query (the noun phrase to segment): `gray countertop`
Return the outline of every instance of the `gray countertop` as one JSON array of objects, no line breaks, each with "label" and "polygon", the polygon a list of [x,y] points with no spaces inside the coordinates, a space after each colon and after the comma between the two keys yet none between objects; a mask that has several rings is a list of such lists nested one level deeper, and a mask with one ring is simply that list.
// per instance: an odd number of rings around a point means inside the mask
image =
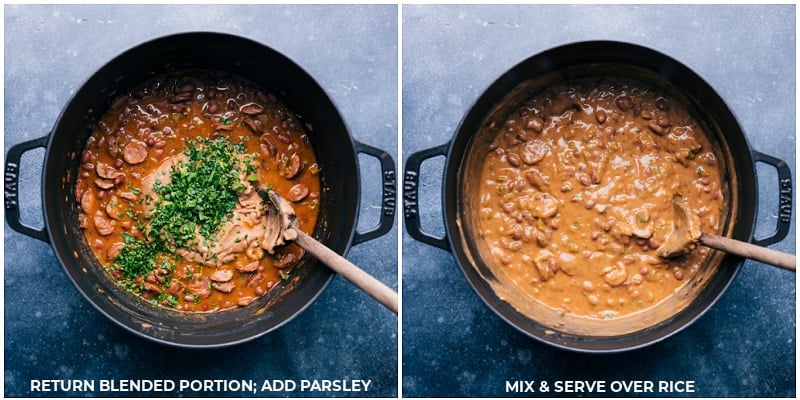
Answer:
[{"label": "gray countertop", "polygon": [[[314,304],[287,325],[257,340],[225,349],[204,351],[169,348],[134,336],[100,315],[77,293],[48,245],[4,228],[5,397],[87,395],[75,392],[30,392],[32,379],[227,379],[281,380],[322,379],[372,380],[369,392],[272,392],[260,396],[506,397],[506,380],[670,380],[695,381],[695,392],[676,396],[796,397],[796,275],[747,260],[731,287],[710,311],[684,331],[656,345],[624,354],[596,356],[560,351],[539,343],[508,326],[479,300],[449,253],[415,241],[403,232],[402,388],[398,390],[398,319],[338,276]],[[448,142],[472,103],[493,80],[526,57],[563,43],[601,39],[629,41],[669,54],[701,75],[719,92],[736,115],[753,148],[787,161],[795,175],[796,121],[795,6],[648,6],[536,5],[482,6],[406,5],[402,7],[403,156]],[[100,6],[5,6],[5,11],[5,152],[11,145],[47,134],[72,94],[104,61],[145,40],[176,32],[207,30],[238,34],[271,46],[303,66],[333,98],[356,140],[381,148],[398,159],[397,5],[323,6]],[[397,226],[387,236],[353,247],[347,258],[397,289]],[[427,230],[442,235],[441,178],[443,159],[426,161],[421,179],[421,219]],[[19,183],[23,220],[41,225],[41,149],[24,156]],[[778,186],[774,170],[758,165],[759,202],[756,236],[767,235],[775,224]],[[377,162],[362,156],[361,231],[375,224],[381,205]],[[794,222],[787,237],[772,248],[794,253],[796,240]],[[186,392],[169,395],[253,396],[237,391]],[[91,392],[103,396],[132,395],[124,392]]]},{"label": "gray countertop", "polygon": [[[165,393],[101,392],[98,381],[93,392],[31,392],[32,380],[168,379],[293,380],[298,383],[297,391],[265,392],[259,396],[347,396],[396,397],[398,393],[398,318],[338,276],[306,311],[283,327],[259,339],[225,349],[206,351],[178,349],[154,344],[125,331],[94,310],[73,287],[48,245],[15,232],[4,226],[5,396],[161,396]],[[155,37],[185,31],[216,31],[244,36],[265,44],[293,59],[315,78],[336,103],[355,140],[381,148],[397,159],[397,29],[397,5],[315,6],[215,6],[109,6],[101,5],[67,6],[6,5],[5,10],[5,152],[11,145],[47,134],[72,95],[95,70],[126,49]],[[347,257],[392,287],[397,288],[397,225],[387,235],[353,247]],[[40,185],[43,149],[25,155],[20,172],[20,199],[23,221],[42,226]],[[362,190],[360,232],[377,224],[381,207],[380,171],[376,160],[361,156]],[[301,380],[371,380],[368,392],[299,392]],[[166,393],[167,396],[254,396],[247,392],[210,390]]]},{"label": "gray countertop", "polygon": [[[736,115],[753,148],[787,161],[795,175],[796,121],[795,6],[729,6],[547,5],[471,6],[407,5],[403,6],[403,88],[403,156],[448,142],[472,103],[500,75],[529,56],[561,44],[587,40],[613,40],[637,43],[670,55],[699,74],[716,89]],[[690,327],[664,341],[644,349],[616,355],[586,355],[557,350],[533,340],[508,325],[487,308],[470,287],[450,253],[415,241],[403,232],[403,396],[552,396],[555,380],[604,380],[608,384],[615,380],[651,380],[694,381],[695,393],[666,393],[659,396],[746,397],[796,396],[796,276],[792,273],[747,260],[733,284],[712,309]],[[420,178],[420,219],[425,230],[443,236],[441,189],[444,160],[440,157],[424,162]],[[776,174],[770,167],[758,165],[759,203],[756,236],[761,238],[774,228],[777,216],[778,188]],[[517,380],[546,381],[552,389],[547,393],[505,393],[505,382]],[[773,248],[794,254],[796,240],[794,223],[788,236]],[[659,393],[628,393],[635,396],[651,396]],[[602,396],[626,395],[609,391]]]}]

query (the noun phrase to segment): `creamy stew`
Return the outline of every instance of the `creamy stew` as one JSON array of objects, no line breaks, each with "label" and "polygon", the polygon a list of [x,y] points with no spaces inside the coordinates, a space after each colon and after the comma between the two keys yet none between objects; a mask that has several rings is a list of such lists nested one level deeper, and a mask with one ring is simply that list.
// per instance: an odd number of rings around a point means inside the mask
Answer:
[{"label": "creamy stew", "polygon": [[480,186],[479,227],[481,236],[485,239],[494,262],[522,291],[562,313],[600,319],[612,318],[646,309],[669,296],[695,273],[709,255],[709,249],[698,247],[682,258],[668,260],[659,258],[655,251],[672,231],[673,195],[681,194],[698,217],[703,231],[718,232],[725,207],[719,161],[703,129],[679,102],[639,82],[607,79],[588,79],[548,88],[525,102],[509,115],[498,131],[483,164]]},{"label": "creamy stew", "polygon": [[246,305],[289,277],[291,269],[304,254],[297,245],[283,243],[274,228],[277,213],[263,196],[264,190],[274,190],[292,202],[301,231],[311,232],[316,223],[320,192],[320,170],[306,132],[311,126],[303,123],[274,96],[245,81],[232,76],[208,71],[195,71],[157,77],[114,100],[109,110],[98,122],[82,153],[75,193],[80,209],[79,220],[87,242],[107,274],[125,289],[157,305],[184,311],[210,311]]}]

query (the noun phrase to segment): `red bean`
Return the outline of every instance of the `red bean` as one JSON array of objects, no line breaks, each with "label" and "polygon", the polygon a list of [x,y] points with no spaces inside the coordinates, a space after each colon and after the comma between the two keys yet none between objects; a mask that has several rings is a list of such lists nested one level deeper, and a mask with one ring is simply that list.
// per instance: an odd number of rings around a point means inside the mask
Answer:
[{"label": "red bean", "polygon": [[209,102],[208,108],[208,112],[212,114],[216,113],[217,112],[219,107],[217,103],[215,102]]},{"label": "red bean", "polygon": [[633,103],[631,98],[630,97],[626,95],[622,95],[615,100],[616,105],[619,107],[621,111],[626,111],[632,108],[633,107]]},{"label": "red bean", "polygon": [[605,111],[601,109],[594,114],[598,123],[603,124],[607,119],[607,115]]}]

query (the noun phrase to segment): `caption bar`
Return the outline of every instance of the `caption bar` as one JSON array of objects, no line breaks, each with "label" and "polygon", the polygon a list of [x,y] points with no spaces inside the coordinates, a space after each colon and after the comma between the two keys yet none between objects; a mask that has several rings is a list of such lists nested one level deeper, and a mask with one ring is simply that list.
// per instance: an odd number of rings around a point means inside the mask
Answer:
[{"label": "caption bar", "polygon": [[659,393],[663,394],[674,393],[696,393],[695,381],[689,380],[616,380],[612,381],[598,380],[589,381],[577,380],[537,381],[531,380],[505,381],[505,393],[627,393],[631,394],[642,393]]},{"label": "caption bar", "polygon": [[267,392],[301,392],[312,393],[335,392],[369,392],[373,380],[345,380],[341,379],[289,380],[225,380],[217,379],[191,380],[187,379],[175,380],[168,379],[160,380],[139,379],[133,380],[107,379],[72,379],[68,380],[56,379],[36,379],[30,381],[30,392],[149,392],[168,393],[191,392],[197,393],[226,392],[230,393],[241,392],[256,394]]}]

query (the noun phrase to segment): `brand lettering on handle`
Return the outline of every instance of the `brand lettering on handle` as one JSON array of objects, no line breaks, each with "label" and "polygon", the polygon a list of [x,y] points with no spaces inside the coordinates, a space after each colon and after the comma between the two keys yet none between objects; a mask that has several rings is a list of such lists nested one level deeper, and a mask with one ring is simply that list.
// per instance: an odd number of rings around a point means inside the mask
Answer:
[{"label": "brand lettering on handle", "polygon": [[384,171],[383,198],[383,211],[385,216],[394,216],[395,211],[396,207],[396,176],[394,171]]},{"label": "brand lettering on handle", "polygon": [[785,223],[787,224],[791,222],[792,208],[792,187],[790,178],[786,178],[781,180],[780,181],[780,196],[779,219],[781,223]]},{"label": "brand lettering on handle", "polygon": [[5,197],[5,208],[10,209],[17,208],[18,204],[17,197],[17,177],[18,165],[15,163],[7,163],[5,171],[5,181],[4,185]]},{"label": "brand lettering on handle", "polygon": [[406,219],[416,218],[417,214],[417,197],[418,175],[415,171],[407,171],[405,175],[403,191],[404,205],[404,215]]}]

